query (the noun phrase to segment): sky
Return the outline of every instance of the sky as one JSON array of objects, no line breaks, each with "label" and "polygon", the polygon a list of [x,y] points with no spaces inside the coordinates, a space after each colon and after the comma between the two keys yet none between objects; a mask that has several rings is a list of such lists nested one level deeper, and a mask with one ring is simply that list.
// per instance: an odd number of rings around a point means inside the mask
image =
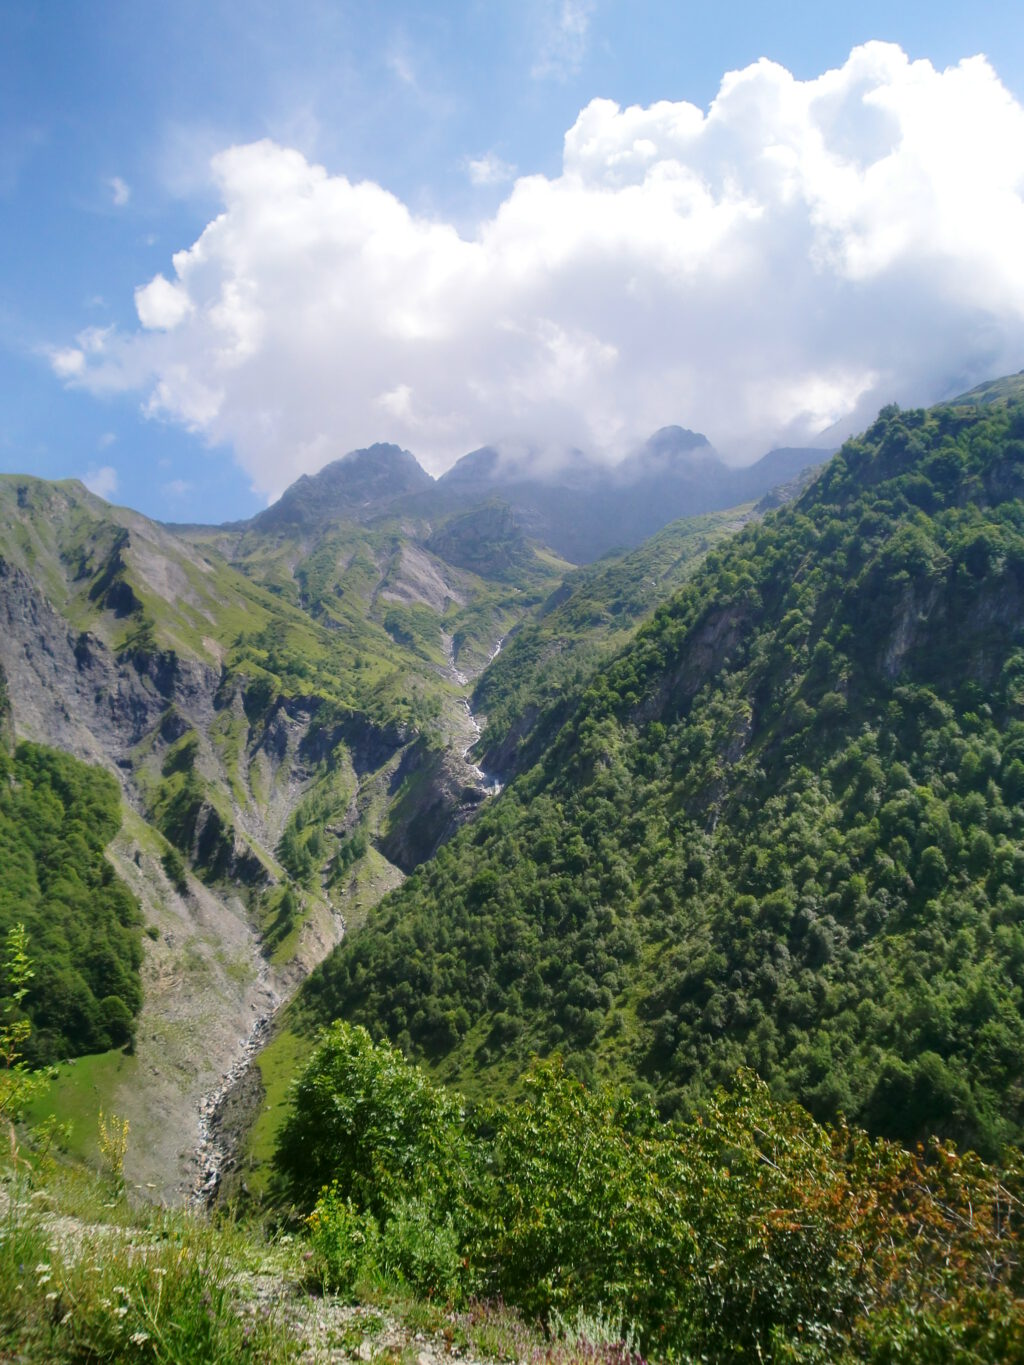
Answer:
[{"label": "sky", "polygon": [[1017,3],[691,3],[687,0],[448,0],[442,3],[234,0],[0,0],[0,471],[81,479],[102,496],[168,521],[218,521],[249,516],[300,475],[373,440],[397,440],[435,474],[483,443],[553,462],[574,446],[614,460],[670,422],[701,430],[728,459],[745,462],[780,444],[828,443],[865,424],[884,403],[927,404],[1024,365],[1024,9]]}]

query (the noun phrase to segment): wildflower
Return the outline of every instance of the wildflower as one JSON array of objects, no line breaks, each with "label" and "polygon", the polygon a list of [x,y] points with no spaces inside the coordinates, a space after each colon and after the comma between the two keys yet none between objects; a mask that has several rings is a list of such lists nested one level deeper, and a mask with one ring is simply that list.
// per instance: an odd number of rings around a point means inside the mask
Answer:
[{"label": "wildflower", "polygon": [[51,1267],[49,1263],[38,1263],[35,1269],[35,1273],[38,1275],[43,1273],[49,1271]]},{"label": "wildflower", "polygon": [[139,1330],[131,1335],[130,1340],[134,1345],[142,1345],[149,1339],[149,1335],[147,1332]]},{"label": "wildflower", "polygon": [[123,1305],[117,1308],[117,1316],[123,1318],[127,1314],[128,1310],[126,1306]]},{"label": "wildflower", "polygon": [[52,1292],[47,1293],[45,1297],[46,1301],[51,1302],[56,1301],[60,1295],[56,1292],[50,1291]]},{"label": "wildflower", "polygon": [[39,1276],[38,1282],[39,1286],[41,1286],[51,1281],[52,1277],[50,1274],[44,1274]]}]

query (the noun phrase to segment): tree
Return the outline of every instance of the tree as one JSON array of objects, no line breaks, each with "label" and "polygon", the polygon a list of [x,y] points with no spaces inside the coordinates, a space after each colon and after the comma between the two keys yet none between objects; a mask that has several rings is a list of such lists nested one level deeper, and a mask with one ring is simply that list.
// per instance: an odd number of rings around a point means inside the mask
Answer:
[{"label": "tree", "polygon": [[396,1202],[416,1196],[444,1205],[459,1179],[466,1151],[462,1108],[456,1096],[439,1088],[388,1043],[375,1044],[365,1028],[338,1021],[322,1031],[318,1045],[292,1091],[293,1109],[281,1132],[275,1158],[289,1194],[302,1207],[311,1208],[321,1189],[335,1183],[342,1199],[384,1217]]}]

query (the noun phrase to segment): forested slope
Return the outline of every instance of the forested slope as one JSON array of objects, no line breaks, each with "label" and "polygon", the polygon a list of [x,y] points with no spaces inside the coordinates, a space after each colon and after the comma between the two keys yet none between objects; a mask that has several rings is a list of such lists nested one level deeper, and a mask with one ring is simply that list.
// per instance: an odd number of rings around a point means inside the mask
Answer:
[{"label": "forested slope", "polygon": [[802,499],[728,541],[612,664],[597,673],[573,716],[539,763],[379,908],[365,930],[340,947],[308,984],[303,1000],[310,1020],[338,1014],[366,1023],[472,1090],[507,1084],[535,1051],[561,1050],[579,1074],[612,1073],[655,1091],[664,1112],[681,1111],[744,1062],[823,1118],[842,1112],[873,1130],[909,1141],[935,1129],[987,1152],[1024,1133],[1024,1000],[1024,410],[1020,380],[926,412],[886,409],[864,437],[848,443]]},{"label": "forested slope", "polygon": [[476,752],[485,768],[503,773],[520,770],[536,757],[578,703],[585,684],[593,672],[626,644],[642,622],[690,576],[712,546],[735,532],[756,513],[753,503],[726,510],[682,519],[668,525],[630,553],[610,556],[572,572],[534,613],[515,628],[501,650],[475,683],[472,708],[486,715],[486,725]]},{"label": "forested slope", "polygon": [[7,714],[6,683],[0,673],[0,940],[17,924],[25,925],[35,966],[23,1007],[33,1026],[24,1053],[36,1064],[129,1044],[141,1002],[141,916],[135,899],[104,857],[105,848],[121,826],[120,792],[113,777],[41,745],[21,744],[12,753],[3,740]]}]

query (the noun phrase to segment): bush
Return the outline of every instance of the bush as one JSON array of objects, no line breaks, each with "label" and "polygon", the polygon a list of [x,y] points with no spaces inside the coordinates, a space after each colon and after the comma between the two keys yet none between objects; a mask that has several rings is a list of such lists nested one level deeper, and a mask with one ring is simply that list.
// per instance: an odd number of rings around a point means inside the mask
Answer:
[{"label": "bush", "polygon": [[379,1272],[380,1236],[377,1223],[372,1214],[357,1210],[350,1199],[343,1198],[335,1184],[323,1191],[307,1221],[310,1239],[323,1289],[350,1297],[360,1281],[372,1278]]},{"label": "bush", "polygon": [[383,1267],[391,1275],[406,1283],[418,1293],[442,1301],[460,1300],[465,1276],[458,1237],[450,1210],[442,1215],[422,1199],[412,1199],[397,1204],[383,1229]]},{"label": "bush", "polygon": [[459,1098],[432,1083],[388,1043],[375,1044],[363,1027],[336,1022],[321,1033],[319,1042],[293,1091],[293,1109],[279,1136],[276,1159],[287,1192],[300,1207],[310,1208],[324,1186],[335,1185],[342,1199],[351,1199],[357,1209],[370,1211],[383,1220],[401,1200],[419,1197],[435,1208],[449,1208],[457,1204],[456,1191],[468,1179],[469,1149],[463,1129],[463,1112]]},{"label": "bush", "polygon": [[325,1165],[332,1155],[339,1178],[322,1193],[308,1224],[323,1281],[350,1294],[360,1279],[390,1277],[436,1299],[458,1300],[470,1291],[497,1297],[554,1325],[583,1320],[635,1325],[636,1342],[624,1331],[617,1359],[640,1349],[659,1358],[812,1363],[918,1359],[932,1365],[983,1359],[1024,1359],[1024,1299],[1019,1242],[1024,1172],[1012,1163],[1003,1174],[937,1143],[916,1155],[851,1129],[821,1126],[796,1104],[778,1104],[752,1073],[740,1073],[731,1094],[717,1093],[690,1123],[660,1123],[653,1110],[607,1090],[590,1092],[556,1062],[534,1063],[516,1103],[481,1111],[471,1140],[456,1100],[362,1030],[337,1024],[325,1037],[297,1088],[285,1152]]}]

